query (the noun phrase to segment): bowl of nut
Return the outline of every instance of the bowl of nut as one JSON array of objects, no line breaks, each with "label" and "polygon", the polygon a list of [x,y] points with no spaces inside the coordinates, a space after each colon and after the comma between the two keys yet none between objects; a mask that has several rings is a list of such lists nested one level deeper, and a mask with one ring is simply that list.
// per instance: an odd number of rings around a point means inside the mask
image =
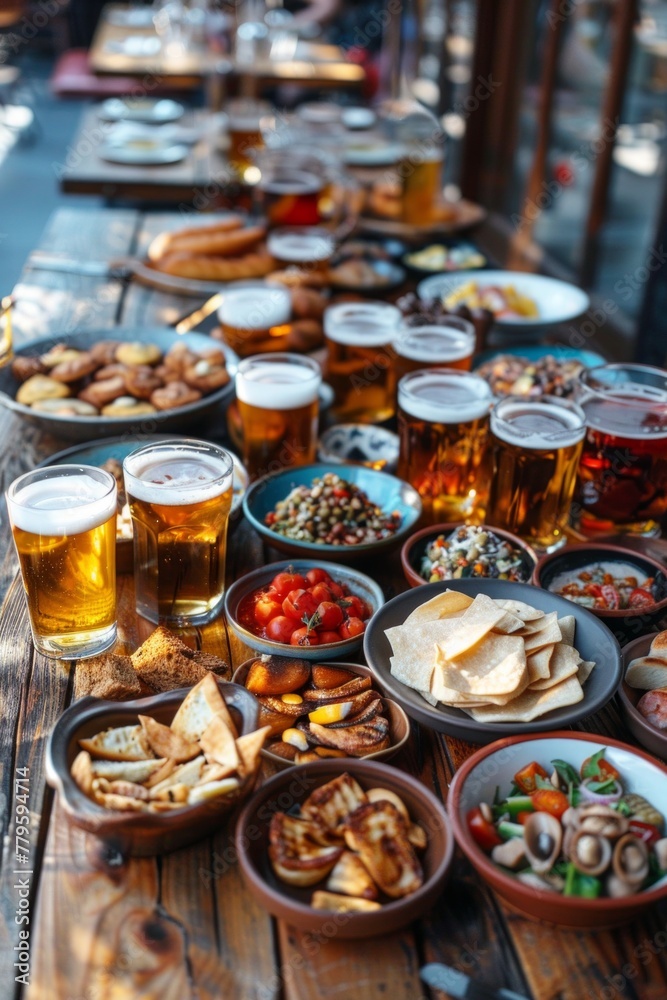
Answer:
[{"label": "bowl of nut", "polygon": [[359,939],[387,933],[411,922],[431,907],[440,894],[453,858],[453,837],[443,805],[420,781],[408,774],[378,762],[355,760],[323,760],[282,771],[266,782],[245,806],[236,825],[236,845],[242,874],[251,893],[268,912],[294,926],[316,933],[333,926],[338,939]]},{"label": "bowl of nut", "polygon": [[247,659],[235,671],[233,681],[243,686],[255,696],[259,705],[259,725],[271,727],[261,755],[282,767],[314,762],[321,759],[345,757],[384,760],[391,758],[405,745],[410,733],[409,721],[401,706],[385,697],[369,668],[364,665],[338,662],[317,664],[295,657],[264,655]]},{"label": "bowl of nut", "polygon": [[184,430],[232,399],[234,394],[233,373],[236,359],[230,350],[202,334],[179,335],[169,328],[119,327],[111,330],[86,331],[36,340],[16,351],[12,363],[0,371],[0,402],[29,422],[59,437],[80,441],[115,435]]},{"label": "bowl of nut", "polygon": [[61,715],[49,740],[46,765],[47,782],[58,791],[66,814],[72,824],[111,842],[128,855],[147,856],[178,849],[220,827],[221,818],[251,792],[258,772],[260,750],[267,732],[257,724],[257,703],[245,688],[218,680],[208,672],[195,687],[178,689],[139,700],[116,702],[85,696]]}]

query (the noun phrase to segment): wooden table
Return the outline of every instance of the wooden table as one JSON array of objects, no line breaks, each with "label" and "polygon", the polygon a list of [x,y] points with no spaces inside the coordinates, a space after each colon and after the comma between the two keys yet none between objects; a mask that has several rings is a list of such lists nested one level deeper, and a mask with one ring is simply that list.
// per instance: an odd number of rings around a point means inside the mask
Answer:
[{"label": "wooden table", "polygon": [[[187,156],[178,163],[154,166],[127,165],[110,162],[100,155],[100,149],[116,124],[101,120],[95,107],[84,111],[79,128],[71,145],[72,152],[60,167],[57,174],[61,190],[67,193],[101,195],[108,200],[119,199],[193,205],[205,200],[207,209],[221,206],[227,194],[239,190],[239,182],[230,166],[224,147],[225,137],[215,131],[209,113],[204,111],[189,111],[175,124],[174,128],[195,129],[201,132],[201,139],[189,146]],[[173,128],[169,125],[153,128]]]},{"label": "wooden table", "polygon": [[[130,861],[66,824],[60,806],[44,783],[44,746],[54,723],[71,698],[70,669],[34,653],[14,553],[5,519],[0,541],[0,645],[2,664],[0,748],[3,852],[0,874],[0,976],[3,997],[11,998],[20,930],[29,930],[30,986],[16,986],[16,995],[31,1000],[278,1000],[427,1000],[438,997],[420,983],[418,972],[424,961],[440,960],[488,984],[513,989],[536,1000],[663,1000],[667,995],[667,958],[664,947],[667,906],[661,905],[627,928],[600,933],[562,932],[518,917],[493,895],[458,853],[449,882],[434,909],[413,926],[379,940],[356,943],[316,937],[270,919],[245,891],[233,854],[231,824],[193,847],[165,857]],[[186,303],[142,288],[27,269],[17,290],[16,331],[20,343],[47,330],[65,332],[84,326],[166,322],[188,307]],[[113,256],[141,247],[168,220],[131,211],[59,211],[43,237],[42,250]],[[475,747],[416,726],[407,750],[392,763],[417,775],[443,799],[453,772]],[[30,429],[2,408],[0,418],[2,486],[66,444]],[[229,579],[275,557],[241,521],[231,529]],[[123,646],[134,647],[153,627],[133,617],[133,581],[119,578]],[[238,663],[248,655],[220,621],[197,633],[198,642]],[[16,812],[28,782],[30,867],[15,864]],[[390,597],[405,587],[395,554],[369,568]],[[586,730],[628,738],[613,704],[583,725]],[[30,924],[15,923],[24,885],[28,894]]]},{"label": "wooden table", "polygon": [[[158,38],[154,25],[135,27],[114,24],[110,19],[115,11],[126,7],[119,4],[108,4],[103,11],[89,52],[90,64],[93,73],[154,78],[180,88],[195,87],[204,78],[216,72],[220,62],[220,55],[210,51],[202,45],[193,44],[177,54],[163,52],[161,48],[150,54],[129,54],[117,49],[128,36],[152,40]],[[344,51],[338,47],[299,40],[291,57],[281,59],[259,58],[246,62],[239,62],[232,58],[232,73],[260,84],[272,85],[289,82],[303,86],[332,87],[360,87],[365,79],[365,72],[361,66],[347,61]]]}]

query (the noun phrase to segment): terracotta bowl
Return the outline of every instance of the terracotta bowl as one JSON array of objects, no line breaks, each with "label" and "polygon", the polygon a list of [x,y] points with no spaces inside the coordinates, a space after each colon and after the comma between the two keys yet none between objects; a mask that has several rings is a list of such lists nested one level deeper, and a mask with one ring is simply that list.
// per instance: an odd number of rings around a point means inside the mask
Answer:
[{"label": "terracotta bowl", "polygon": [[535,569],[532,583],[548,591],[551,582],[560,572],[575,571],[597,562],[612,562],[629,563],[648,576],[655,577],[654,593],[657,603],[649,609],[602,610],[588,609],[605,623],[621,643],[627,642],[657,628],[661,620],[667,616],[667,571],[664,565],[655,559],[624,546],[603,542],[597,543],[585,542],[567,546],[540,559]]},{"label": "terracotta bowl", "polygon": [[483,802],[492,803],[497,786],[503,795],[509,792],[514,774],[523,765],[536,760],[548,770],[550,761],[559,757],[578,768],[587,757],[602,747],[607,747],[606,756],[619,770],[626,789],[643,795],[667,817],[667,768],[647,754],[613,739],[596,735],[566,731],[557,731],[535,736],[516,736],[500,740],[481,749],[468,759],[456,774],[450,787],[447,807],[457,842],[481,877],[508,903],[524,916],[571,928],[596,929],[618,926],[636,919],[650,905],[667,897],[667,877],[649,889],[623,898],[581,899],[528,887],[493,863],[469,835],[466,822],[467,811]]},{"label": "terracotta bowl", "polygon": [[[628,728],[637,741],[654,755],[667,762],[667,730],[661,730],[649,723],[636,707],[645,691],[630,686],[623,680],[618,690],[619,700],[623,716]],[[648,654],[652,640],[659,633],[655,632],[634,640],[622,648],[623,670],[624,674],[632,660]]]},{"label": "terracotta bowl", "polygon": [[[440,535],[448,535],[464,525],[462,521],[457,523],[443,523],[424,527],[410,536],[404,544],[401,550],[401,563],[405,578],[411,587],[417,587],[429,582],[422,577],[419,571],[423,557],[429,544]],[[521,551],[526,583],[530,581],[537,562],[537,557],[533,549],[517,536],[509,532],[492,526],[482,525],[483,529],[491,532]]]},{"label": "terracotta bowl", "polygon": [[[452,861],[454,842],[447,816],[441,802],[415,778],[386,765],[362,760],[324,760],[317,763],[293,767],[278,774],[264,784],[243,809],[236,826],[236,847],[243,876],[249,889],[261,905],[273,915],[301,929],[345,940],[354,940],[389,933],[409,923],[430,909],[440,893]],[[364,913],[339,914],[314,909],[308,904],[313,892],[324,884],[302,889],[282,883],[273,872],[268,856],[270,819],[274,812],[289,809],[303,802],[315,789],[345,772],[353,776],[363,788],[381,787],[394,791],[405,803],[413,820],[423,826],[428,835],[427,849],[419,854],[426,878],[421,888],[411,895],[385,904],[380,910]]]},{"label": "terracotta bowl", "polygon": [[[336,661],[335,666],[343,668],[359,676],[370,676],[373,680],[374,686],[383,696],[382,701],[384,713],[389,720],[391,745],[386,749],[364,755],[363,760],[387,760],[395,756],[405,745],[410,735],[410,725],[408,717],[400,705],[384,696],[384,691],[376,679],[371,669],[364,665]],[[251,657],[242,663],[235,671],[232,679],[234,683],[245,686],[248,672],[251,665],[258,657]],[[296,766],[291,762],[280,757],[266,748],[261,751],[262,756],[282,768]]]},{"label": "terracotta bowl", "polygon": [[[183,688],[139,700],[116,702],[87,697],[71,705],[57,721],[47,748],[46,781],[60,793],[60,800],[71,823],[95,835],[126,856],[150,856],[176,850],[202,838],[220,826],[221,818],[252,792],[257,774],[245,781],[235,794],[161,814],[118,812],[107,809],[88,798],[72,778],[71,765],[79,750],[78,739],[89,737],[107,728],[138,724],[138,714],[146,714],[166,725],[170,724],[190,688]],[[240,735],[254,731],[257,727],[258,707],[253,695],[239,685],[218,681],[220,691],[233,717]]]},{"label": "terracotta bowl", "polygon": [[[249,647],[263,653],[278,655],[294,655],[297,647],[257,636],[240,622],[238,616],[239,607],[244,598],[253,591],[266,587],[277,574],[291,567],[295,572],[305,574],[311,569],[324,568],[336,582],[346,585],[351,593],[361,597],[371,607],[373,615],[384,603],[384,595],[378,584],[367,575],[351,567],[318,560],[295,559],[290,561],[272,563],[247,573],[237,580],[225,591],[224,608],[228,624],[239,639]],[[300,658],[319,661],[334,659],[356,652],[363,643],[363,634],[331,643],[307,647],[298,647],[298,654]]]}]

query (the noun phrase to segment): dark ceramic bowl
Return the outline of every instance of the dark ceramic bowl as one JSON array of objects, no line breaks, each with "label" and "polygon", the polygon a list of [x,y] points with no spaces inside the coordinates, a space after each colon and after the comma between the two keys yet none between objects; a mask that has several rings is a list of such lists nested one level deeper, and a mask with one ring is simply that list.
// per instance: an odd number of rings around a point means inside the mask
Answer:
[{"label": "dark ceramic bowl", "polygon": [[[252,485],[244,496],[243,509],[246,517],[267,545],[293,556],[328,559],[345,562],[356,561],[395,549],[412,530],[421,514],[422,505],[419,495],[413,487],[392,475],[361,466],[329,463],[321,463],[281,471],[267,475]],[[321,477],[326,473],[334,473],[364,491],[372,502],[388,513],[398,511],[402,518],[399,528],[391,537],[374,542],[348,546],[312,543],[285,538],[264,525],[265,516],[298,485],[310,485],[315,477]]]},{"label": "dark ceramic bowl", "polygon": [[650,557],[623,546],[604,542],[597,543],[585,542],[567,546],[540,559],[536,567],[533,579],[535,585],[548,591],[551,583],[558,574],[565,572],[576,572],[594,563],[605,562],[628,563],[637,567],[638,571],[646,576],[655,577],[654,592],[656,604],[648,609],[602,610],[590,609],[592,613],[603,621],[621,643],[627,642],[659,627],[660,621],[667,617],[667,577],[664,565]]},{"label": "dark ceramic bowl", "polygon": [[528,887],[493,863],[471,837],[466,824],[466,813],[481,802],[491,803],[498,785],[501,795],[508,794],[512,784],[512,777],[524,764],[535,760],[548,770],[551,761],[558,758],[569,762],[578,769],[587,757],[602,747],[607,748],[606,758],[617,767],[628,790],[643,795],[663,813],[667,813],[667,768],[644,752],[604,736],[566,731],[556,731],[538,737],[514,736],[496,742],[479,750],[469,758],[457,772],[450,786],[447,808],[457,842],[480,876],[515,909],[531,918],[567,927],[589,930],[618,926],[639,917],[652,904],[667,897],[667,877],[646,891],[619,898],[584,899]]},{"label": "dark ceramic bowl", "polygon": [[[165,431],[179,432],[189,429],[205,418],[209,418],[221,406],[230,402],[235,394],[233,377],[228,384],[197,401],[184,406],[134,418],[113,418],[102,416],[81,417],[63,416],[37,411],[16,401],[15,396],[20,384],[14,377],[9,365],[0,369],[0,403],[16,413],[28,422],[57,437],[78,441],[89,441],[95,438],[119,435],[133,435],[140,439],[145,436]],[[195,351],[214,348],[225,349],[221,344],[202,334],[192,333],[180,335],[170,328],[154,327],[113,327],[108,329],[62,334],[34,340],[15,351],[16,356],[34,357],[46,352],[58,343],[85,351],[101,340],[138,341],[156,344],[165,352],[176,343],[184,343]],[[235,358],[228,351],[229,371],[233,375]]]},{"label": "dark ceramic bowl", "polygon": [[[390,697],[399,702],[410,717],[430,728],[475,743],[487,743],[520,730],[524,733],[546,732],[554,728],[572,725],[601,709],[613,696],[621,680],[621,657],[619,645],[605,624],[587,611],[569,601],[530,585],[498,581],[468,579],[429,584],[402,593],[385,604],[372,618],[364,635],[364,655],[369,666]],[[408,616],[415,608],[448,589],[462,592],[473,597],[479,592],[493,598],[522,601],[546,612],[556,611],[559,617],[572,614],[576,619],[575,645],[584,660],[595,661],[597,665],[586,682],[583,700],[577,704],[554,710],[530,722],[518,723],[483,723],[475,721],[461,710],[443,705],[431,707],[416,690],[411,689],[392,676],[390,669],[391,646],[384,632],[390,627],[403,624]]]},{"label": "dark ceramic bowl", "polygon": [[[356,759],[373,760],[388,760],[392,758],[405,746],[410,734],[410,722],[402,707],[392,700],[385,697],[381,686],[374,677],[371,670],[364,665],[337,661],[335,666],[344,668],[359,676],[371,676],[375,687],[383,696],[382,701],[384,713],[389,722],[390,746],[383,750],[368,754]],[[251,657],[240,665],[233,674],[232,681],[245,687],[247,676],[251,665],[258,657]],[[292,762],[273,753],[266,746],[261,752],[262,756],[282,768],[295,766]]]},{"label": "dark ceramic bowl", "polygon": [[[637,710],[637,704],[646,691],[632,687],[623,680],[618,691],[619,700],[623,716],[628,728],[637,741],[654,755],[667,763],[667,730],[661,730],[649,723],[647,719]],[[622,654],[624,676],[631,661],[636,658],[648,655],[651,643],[658,633],[654,632],[634,640],[623,647]]]},{"label": "dark ceramic bowl", "polygon": [[[46,762],[46,780],[60,795],[60,799],[68,818],[73,824],[98,837],[125,855],[148,856],[170,852],[195,842],[219,827],[222,818],[247,797],[254,787],[256,774],[247,779],[234,794],[160,814],[119,812],[110,810],[89,799],[75,782],[71,774],[71,766],[79,751],[78,739],[89,737],[107,728],[138,724],[138,714],[147,715],[166,725],[170,724],[190,688],[184,688],[147,698],[124,702],[109,701],[86,697],[70,706],[58,720],[49,740]],[[258,707],[253,695],[239,685],[218,681],[220,691],[234,719],[240,736],[257,730]]]},{"label": "dark ceramic bowl", "polygon": [[[428,583],[421,575],[419,570],[428,545],[440,535],[448,535],[464,525],[460,522],[438,524],[425,527],[410,536],[405,542],[401,550],[401,562],[405,578],[412,588]],[[511,533],[488,525],[481,525],[483,529],[490,532],[503,539],[521,552],[522,564],[526,583],[531,580],[537,561],[537,557],[532,548],[519,538]]]},{"label": "dark ceramic bowl", "polygon": [[[276,775],[260,788],[243,810],[236,826],[236,846],[242,873],[250,892],[268,912],[294,926],[317,934],[327,927],[335,927],[335,938],[355,940],[389,933],[409,923],[429,910],[439,895],[451,864],[454,844],[449,822],[442,803],[416,778],[383,764],[358,760],[324,760],[317,763],[291,768]],[[412,895],[389,902],[374,912],[339,914],[315,909],[308,905],[313,892],[323,884],[303,889],[284,884],[274,873],[269,860],[269,824],[273,812],[288,809],[303,802],[315,789],[345,772],[354,777],[363,788],[382,787],[397,793],[408,808],[411,818],[426,830],[428,837],[427,849],[419,854],[425,876],[424,884]]]},{"label": "dark ceramic bowl", "polygon": [[267,586],[275,576],[291,567],[295,572],[305,574],[311,569],[320,568],[326,570],[335,581],[346,585],[351,593],[363,598],[375,612],[384,604],[384,596],[380,587],[371,578],[355,569],[322,561],[300,559],[289,562],[277,562],[261,567],[246,574],[236,581],[225,591],[224,610],[229,625],[238,638],[248,646],[262,653],[281,655],[295,655],[308,660],[323,660],[336,659],[350,654],[362,647],[363,635],[333,643],[309,647],[303,646],[297,647],[256,636],[239,621],[238,615],[240,603],[251,592]]}]

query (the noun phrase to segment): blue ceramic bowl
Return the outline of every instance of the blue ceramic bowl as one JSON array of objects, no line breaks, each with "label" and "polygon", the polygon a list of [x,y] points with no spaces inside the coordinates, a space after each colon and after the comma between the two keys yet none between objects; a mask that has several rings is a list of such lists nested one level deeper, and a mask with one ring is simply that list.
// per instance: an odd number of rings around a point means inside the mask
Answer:
[{"label": "blue ceramic bowl", "polygon": [[[389,474],[360,466],[322,463],[272,473],[255,482],[244,495],[243,508],[246,518],[269,546],[293,556],[334,560],[340,562],[352,562],[398,547],[412,531],[421,514],[422,504],[418,493],[412,486]],[[265,516],[296,487],[304,484],[310,485],[316,477],[321,477],[326,473],[334,473],[364,491],[370,499],[388,513],[398,511],[402,519],[398,531],[391,537],[374,542],[355,545],[341,545],[321,544],[287,539],[265,525]]]}]

